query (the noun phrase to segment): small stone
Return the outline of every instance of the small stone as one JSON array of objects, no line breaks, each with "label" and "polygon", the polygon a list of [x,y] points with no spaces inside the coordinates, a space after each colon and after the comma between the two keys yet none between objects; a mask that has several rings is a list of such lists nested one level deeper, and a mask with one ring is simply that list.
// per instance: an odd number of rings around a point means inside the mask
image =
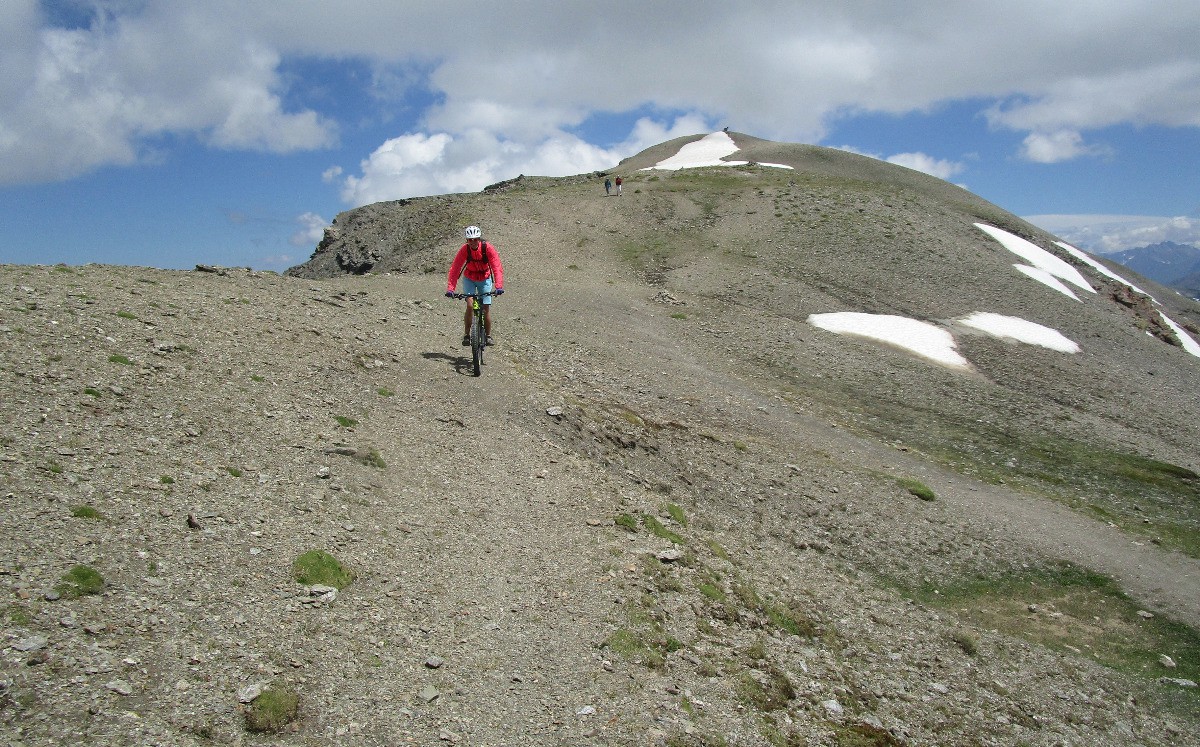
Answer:
[{"label": "small stone", "polygon": [[683,556],[683,551],[673,548],[656,553],[656,558],[661,561],[667,563],[671,563],[680,560]]},{"label": "small stone", "polygon": [[1177,664],[1173,658],[1164,654],[1159,656],[1159,663],[1164,667],[1172,669],[1176,668]]},{"label": "small stone", "polygon": [[588,705],[579,708],[575,713],[580,716],[591,716],[596,714],[596,710],[594,706]]},{"label": "small stone", "polygon": [[1154,618],[1154,614],[1148,611],[1144,610],[1138,610],[1136,614],[1140,617],[1147,620]]},{"label": "small stone", "polygon": [[430,656],[425,660],[424,665],[430,669],[439,669],[444,665],[444,661],[442,658],[435,656]]},{"label": "small stone", "polygon": [[132,696],[133,690],[130,684],[121,680],[112,680],[105,684],[105,687],[109,690],[121,696]]},{"label": "small stone", "polygon": [[61,595],[58,591],[54,590],[50,590],[45,592],[43,596],[46,601],[56,601],[60,599]]},{"label": "small stone", "polygon": [[546,409],[546,414],[552,417],[558,418],[562,416],[563,412],[563,408],[555,406]]},{"label": "small stone", "polygon": [[419,699],[426,704],[431,703],[439,697],[441,693],[433,685],[427,685],[418,694]]},{"label": "small stone", "polygon": [[23,639],[12,644],[12,648],[17,651],[26,652],[34,651],[42,648],[46,646],[48,642],[47,638],[43,636],[33,636]]},{"label": "small stone", "polygon": [[240,703],[250,703],[261,695],[265,688],[265,683],[257,682],[246,686],[238,690],[237,696]]},{"label": "small stone", "polygon": [[949,694],[949,689],[945,684],[935,682],[930,684],[930,689],[940,694]]},{"label": "small stone", "polygon": [[1166,684],[1172,684],[1180,687],[1191,688],[1195,688],[1199,686],[1194,680],[1179,678],[1172,678],[1162,677],[1159,681]]},{"label": "small stone", "polygon": [[821,705],[829,712],[834,715],[839,715],[843,712],[843,708],[838,701],[832,699],[821,702]]}]

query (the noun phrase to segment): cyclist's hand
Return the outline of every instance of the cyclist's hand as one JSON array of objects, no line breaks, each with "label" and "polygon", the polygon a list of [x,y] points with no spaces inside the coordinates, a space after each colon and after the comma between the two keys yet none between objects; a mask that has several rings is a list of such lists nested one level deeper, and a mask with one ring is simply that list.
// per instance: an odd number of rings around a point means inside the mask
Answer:
[{"label": "cyclist's hand", "polygon": [[454,294],[453,293],[452,291],[446,291],[444,295],[448,298],[452,298]]},{"label": "cyclist's hand", "polygon": [[503,294],[505,289],[501,288],[497,288],[494,294],[498,296]]}]

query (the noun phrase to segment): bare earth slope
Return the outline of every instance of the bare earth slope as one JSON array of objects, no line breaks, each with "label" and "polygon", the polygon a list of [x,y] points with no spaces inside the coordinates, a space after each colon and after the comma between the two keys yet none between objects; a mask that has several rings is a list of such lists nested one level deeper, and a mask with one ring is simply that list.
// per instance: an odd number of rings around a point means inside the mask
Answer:
[{"label": "bare earth slope", "polygon": [[[754,168],[671,174],[628,172],[622,198],[605,198],[595,179],[523,180],[482,195],[441,197],[425,216],[422,201],[363,209],[384,237],[392,220],[428,238],[445,219],[445,238],[376,259],[396,272],[318,280],[245,272],[179,272],[107,267],[2,267],[0,481],[0,571],[8,589],[0,709],[5,742],[24,744],[264,744],[246,729],[238,692],[261,683],[297,693],[300,712],[271,744],[667,745],[866,744],[1197,744],[1196,634],[1169,621],[1200,627],[1200,568],[1194,554],[1198,359],[1139,330],[1137,315],[1102,294],[1077,303],[1025,280],[971,219],[1022,227],[987,203],[947,201],[922,188]],[[1085,348],[1074,356],[959,332],[972,372],[954,371],[874,343],[831,335],[804,323],[809,313],[857,309],[950,321],[977,309],[1017,314],[1054,326]],[[440,297],[457,223],[470,214],[500,248],[509,280],[496,308],[496,339],[481,378],[471,378],[459,339],[461,307]],[[327,550],[357,577],[326,602],[292,577],[292,561],[309,550]],[[74,598],[58,579],[80,563],[103,574],[103,593]],[[897,481],[915,478],[937,496],[921,501]],[[1111,576],[1133,601],[1113,596],[1089,574]]]}]

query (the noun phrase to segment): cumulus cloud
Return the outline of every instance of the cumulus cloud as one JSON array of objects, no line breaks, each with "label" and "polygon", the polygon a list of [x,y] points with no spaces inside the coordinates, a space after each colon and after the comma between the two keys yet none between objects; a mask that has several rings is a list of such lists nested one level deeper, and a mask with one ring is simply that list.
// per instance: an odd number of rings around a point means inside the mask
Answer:
[{"label": "cumulus cloud", "polygon": [[[1200,126],[1200,51],[1193,38],[1200,21],[1200,4],[1165,0],[1091,2],[1084,24],[1074,4],[917,2],[896,4],[755,0],[706,6],[703,13],[681,0],[647,3],[628,0],[583,4],[530,0],[515,14],[507,4],[410,0],[406,2],[280,3],[273,0],[210,0],[194,3],[92,1],[78,6],[99,8],[91,23],[57,28],[37,0],[0,1],[0,184],[72,177],[103,165],[137,163],[167,136],[195,138],[217,148],[284,152],[327,147],[338,138],[337,108],[301,104],[285,71],[289,61],[359,60],[378,73],[358,84],[387,104],[418,86],[433,100],[396,129],[398,137],[419,134],[432,142],[455,176],[416,175],[420,165],[403,167],[415,184],[473,184],[481,175],[506,176],[499,164],[550,163],[577,156],[576,171],[603,156],[587,143],[572,143],[568,134],[595,112],[686,111],[772,139],[820,142],[831,118],[857,112],[925,112],[946,101],[981,101],[993,126],[1030,134],[1024,156],[1048,162],[1096,154],[1085,133],[1114,124]],[[465,154],[489,139],[502,151],[469,164]],[[353,187],[371,193],[376,154]],[[379,165],[413,143],[380,144]],[[926,162],[939,175],[954,164]],[[736,56],[705,52],[734,47]]]},{"label": "cumulus cloud", "polygon": [[126,165],[154,155],[154,139],[173,134],[193,135],[217,148],[287,152],[326,146],[335,140],[336,125],[312,110],[287,111],[280,95],[279,52],[226,28],[204,27],[182,11],[164,15],[160,6],[150,6],[143,16],[126,16],[101,9],[90,27],[62,28],[47,26],[26,0],[0,3],[0,21],[5,41],[13,41],[0,55],[0,184],[69,179],[103,165]]},{"label": "cumulus cloud", "polygon": [[884,161],[926,173],[942,179],[947,180],[953,176],[960,173],[965,169],[965,165],[961,162],[935,158],[921,152],[910,152],[897,154],[887,157]]},{"label": "cumulus cloud", "polygon": [[964,171],[966,166],[963,162],[937,158],[921,152],[912,152],[900,153],[888,156],[867,152],[848,145],[838,146],[838,149],[888,162],[925,173],[946,180]]},{"label": "cumulus cloud", "polygon": [[310,247],[316,245],[323,237],[325,228],[329,226],[329,222],[318,215],[311,212],[305,212],[296,218],[296,222],[301,227],[288,239],[291,245],[299,247]]},{"label": "cumulus cloud", "polygon": [[477,191],[488,185],[518,175],[559,176],[612,168],[623,157],[665,140],[705,131],[710,125],[696,114],[677,117],[670,125],[647,118],[639,119],[626,140],[610,149],[594,146],[571,134],[556,130],[530,142],[501,137],[479,128],[456,133],[440,132],[432,134],[411,133],[388,140],[360,163],[360,174],[347,176],[341,184],[341,199],[352,206],[416,196]]},{"label": "cumulus cloud", "polygon": [[1200,247],[1200,219],[1182,216],[1170,217],[1115,215],[1036,215],[1025,218],[1030,222],[1056,235],[1071,245],[1082,248],[1097,254],[1107,254],[1167,241]]},{"label": "cumulus cloud", "polygon": [[1020,153],[1023,159],[1037,163],[1051,164],[1074,159],[1083,156],[1102,156],[1111,155],[1111,149],[1102,145],[1090,145],[1085,143],[1081,134],[1071,130],[1060,130],[1052,133],[1035,132],[1030,134],[1024,139]]}]

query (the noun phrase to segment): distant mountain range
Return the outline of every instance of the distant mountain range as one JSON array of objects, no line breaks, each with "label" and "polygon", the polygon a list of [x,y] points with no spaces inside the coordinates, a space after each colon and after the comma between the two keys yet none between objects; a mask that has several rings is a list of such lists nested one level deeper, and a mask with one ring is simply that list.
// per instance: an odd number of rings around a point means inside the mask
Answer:
[{"label": "distant mountain range", "polygon": [[1109,259],[1130,268],[1147,278],[1179,290],[1194,298],[1200,298],[1200,248],[1190,245],[1166,241],[1155,244],[1105,255]]}]

